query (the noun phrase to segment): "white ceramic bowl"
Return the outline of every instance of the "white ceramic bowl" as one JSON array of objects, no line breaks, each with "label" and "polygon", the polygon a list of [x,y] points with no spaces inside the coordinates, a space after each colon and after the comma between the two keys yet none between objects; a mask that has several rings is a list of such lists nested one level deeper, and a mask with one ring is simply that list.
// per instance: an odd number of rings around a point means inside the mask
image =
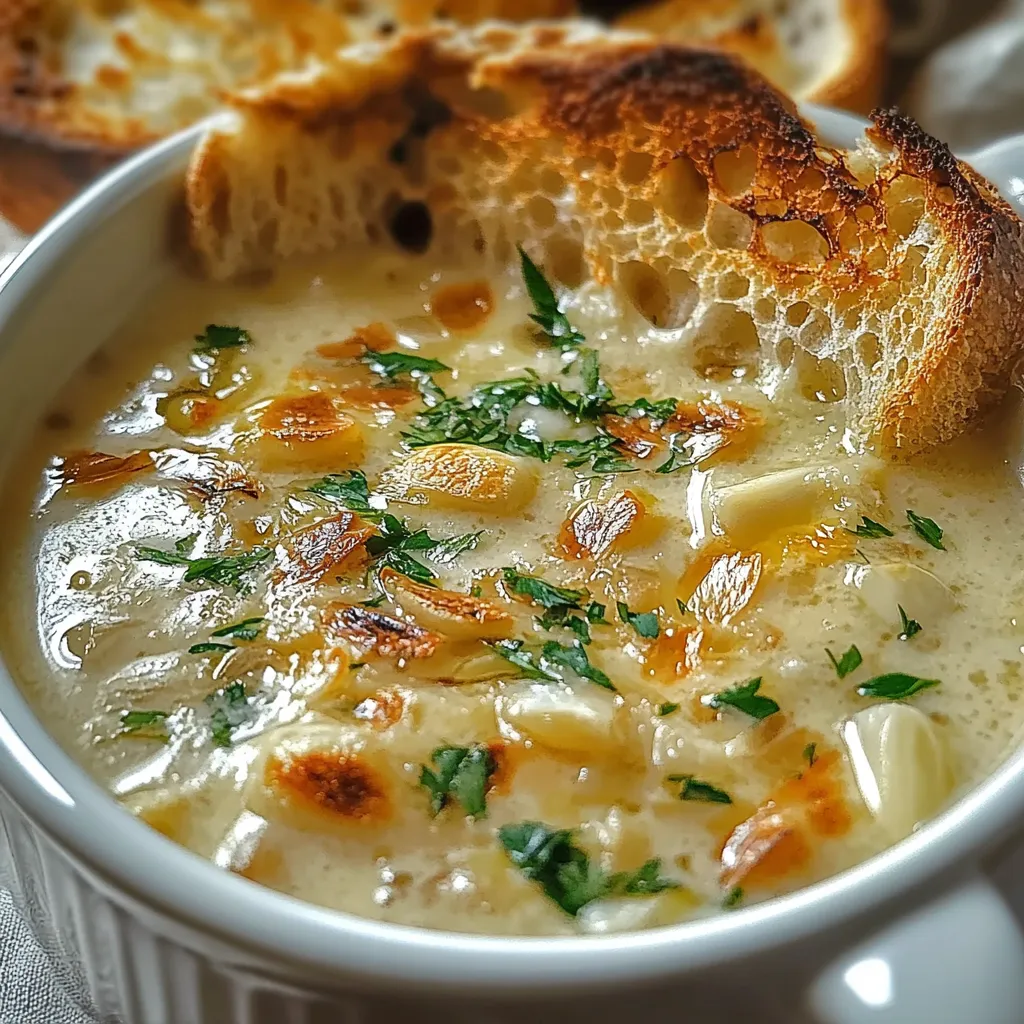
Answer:
[{"label": "white ceramic bowl", "polygon": [[[391,926],[317,908],[228,875],[150,830],[116,805],[53,741],[0,664],[0,884],[7,885],[74,996],[101,1019],[139,1024],[306,1024],[395,1020],[461,1022],[618,1021],[639,1011],[649,1021],[786,1021],[1011,1024],[1024,1008],[1024,945],[1009,913],[977,865],[1007,835],[1024,812],[1024,756],[1016,755],[983,785],[909,839],[855,869],[782,899],[667,929],[608,937],[502,940]],[[182,177],[197,129],[155,146],[114,170],[43,228],[0,278],[0,435],[9,439],[0,456],[0,471],[61,385],[171,265],[166,229],[180,194]],[[1008,144],[977,156],[974,162],[1010,195],[1022,185],[1010,180],[1024,145]],[[864,123],[833,111],[807,110],[827,139],[852,145]]]}]

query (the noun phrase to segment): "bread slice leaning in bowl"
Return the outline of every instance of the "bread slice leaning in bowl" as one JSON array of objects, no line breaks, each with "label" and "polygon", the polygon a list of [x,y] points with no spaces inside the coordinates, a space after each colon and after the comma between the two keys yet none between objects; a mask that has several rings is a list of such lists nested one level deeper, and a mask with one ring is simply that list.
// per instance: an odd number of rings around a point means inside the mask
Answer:
[{"label": "bread slice leaning in bowl", "polygon": [[128,151],[185,128],[221,106],[224,92],[262,81],[276,73],[327,56],[346,43],[393,32],[396,28],[423,25],[440,14],[465,24],[496,17],[518,20],[566,15],[574,10],[573,0],[358,0],[128,0],[102,4],[91,0],[5,0],[0,5],[0,128],[65,147],[117,152]]},{"label": "bread slice leaning in bowl", "polygon": [[774,0],[736,0],[724,4],[719,0],[653,0],[623,14],[616,22],[620,27],[650,32],[662,41],[712,46],[741,56],[779,88],[796,98],[867,113],[881,96],[886,57],[887,13],[883,0],[790,0],[782,5]]},{"label": "bread slice leaning in bowl", "polygon": [[[370,240],[469,256],[501,267],[515,260],[518,242],[557,280],[573,286],[588,277],[616,288],[656,325],[682,330],[695,366],[709,375],[731,366],[757,373],[766,387],[795,374],[804,390],[844,401],[851,434],[893,458],[951,439],[1004,394],[1024,335],[1024,226],[988,183],[896,111],[878,112],[857,150],[831,148],[762,77],[728,56],[609,33],[581,22],[555,25],[432,30],[341,52],[314,74],[283,76],[267,87],[233,98],[234,112],[201,139],[186,182],[192,243],[210,277],[229,278],[288,257]],[[427,103],[445,112],[396,159],[395,149]]]}]

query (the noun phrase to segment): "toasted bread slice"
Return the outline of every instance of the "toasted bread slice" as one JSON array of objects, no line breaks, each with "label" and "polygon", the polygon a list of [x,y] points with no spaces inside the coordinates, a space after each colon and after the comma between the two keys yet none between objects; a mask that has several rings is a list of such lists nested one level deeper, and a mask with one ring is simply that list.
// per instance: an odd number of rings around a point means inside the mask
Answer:
[{"label": "toasted bread slice", "polygon": [[[224,279],[293,255],[376,240],[508,266],[519,241],[559,282],[608,284],[658,327],[682,331],[698,373],[744,364],[770,387],[789,375],[810,395],[845,402],[851,431],[890,455],[909,454],[951,438],[1004,393],[1024,339],[1024,226],[990,185],[902,114],[882,110],[856,151],[839,151],[823,143],[783,97],[756,73],[727,55],[666,45],[577,22],[522,27],[488,25],[472,30],[436,29],[342,52],[314,76],[291,75],[234,99],[234,111],[200,142],[186,182],[193,243],[211,277]],[[447,111],[401,160],[394,153],[427,98]]]},{"label": "toasted bread slice", "polygon": [[220,106],[225,91],[237,89],[332,53],[345,43],[427,23],[439,14],[467,23],[490,17],[522,19],[569,14],[573,0],[122,0],[6,0],[0,7],[0,128],[65,146],[121,152],[131,150],[194,123]]},{"label": "toasted bread slice", "polygon": [[807,100],[867,113],[880,99],[884,73],[887,18],[883,0],[790,0],[782,5],[772,0],[656,0],[620,17],[619,27],[650,32],[663,41],[712,46],[740,55],[778,87],[799,100]]}]

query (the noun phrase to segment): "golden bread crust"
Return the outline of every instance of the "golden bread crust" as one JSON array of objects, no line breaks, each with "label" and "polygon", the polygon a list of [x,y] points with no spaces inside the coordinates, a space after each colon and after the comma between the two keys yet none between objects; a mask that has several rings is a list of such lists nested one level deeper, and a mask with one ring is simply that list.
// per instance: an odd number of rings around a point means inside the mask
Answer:
[{"label": "golden bread crust", "polygon": [[740,56],[781,89],[801,101],[810,101],[867,114],[879,100],[884,80],[888,18],[883,0],[833,0],[827,5],[796,0],[782,12],[769,2],[736,3],[719,0],[659,0],[622,15],[615,24],[623,28],[650,32],[663,42],[714,47]]},{"label": "golden bread crust", "polygon": [[[658,327],[678,329],[691,344],[695,366],[741,365],[770,383],[795,375],[805,392],[845,401],[852,431],[895,457],[950,439],[1004,392],[1024,334],[1018,298],[1024,279],[1024,226],[993,189],[908,119],[889,111],[875,114],[875,127],[858,151],[843,152],[824,145],[786,99],[751,69],[720,53],[670,46],[576,22],[517,28],[492,25],[473,30],[440,29],[406,35],[370,50],[344,52],[314,75],[290,75],[234,99],[235,117],[199,144],[186,185],[193,244],[212,276],[228,277],[291,255],[369,239],[386,243],[397,205],[418,204],[427,210],[438,255],[468,250],[506,266],[520,241],[565,284],[587,277],[611,286]],[[392,158],[426,94],[447,110],[399,162]],[[658,310],[643,307],[652,293],[667,296]]]},{"label": "golden bread crust", "polygon": [[329,58],[336,49],[351,42],[392,33],[398,27],[424,26],[441,14],[457,22],[473,23],[488,18],[526,19],[558,17],[572,13],[575,0],[381,0],[354,5],[341,0],[194,0],[129,0],[108,10],[95,0],[6,0],[0,8],[0,129],[65,147],[117,154],[131,151],[186,127],[221,107],[226,91],[242,88],[313,60]]}]

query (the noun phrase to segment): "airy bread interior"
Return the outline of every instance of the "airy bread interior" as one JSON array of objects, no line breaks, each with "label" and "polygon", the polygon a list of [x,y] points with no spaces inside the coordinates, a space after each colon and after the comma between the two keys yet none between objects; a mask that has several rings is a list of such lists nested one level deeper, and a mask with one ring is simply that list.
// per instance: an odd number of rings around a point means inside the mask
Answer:
[{"label": "airy bread interior", "polygon": [[344,51],[314,74],[288,76],[234,101],[235,111],[208,133],[195,154],[187,186],[193,244],[211,277],[228,278],[291,256],[366,241],[508,265],[519,242],[566,288],[590,278],[615,287],[658,329],[680,331],[689,343],[694,365],[709,380],[722,373],[758,373],[766,387],[792,373],[807,394],[845,403],[851,432],[891,455],[906,455],[952,437],[1006,390],[1024,326],[1019,300],[1024,279],[1023,225],[989,185],[901,114],[880,111],[858,150],[844,153],[823,143],[784,98],[755,73],[722,54],[666,46],[575,21],[558,26],[483,26],[473,30],[438,29]]}]

